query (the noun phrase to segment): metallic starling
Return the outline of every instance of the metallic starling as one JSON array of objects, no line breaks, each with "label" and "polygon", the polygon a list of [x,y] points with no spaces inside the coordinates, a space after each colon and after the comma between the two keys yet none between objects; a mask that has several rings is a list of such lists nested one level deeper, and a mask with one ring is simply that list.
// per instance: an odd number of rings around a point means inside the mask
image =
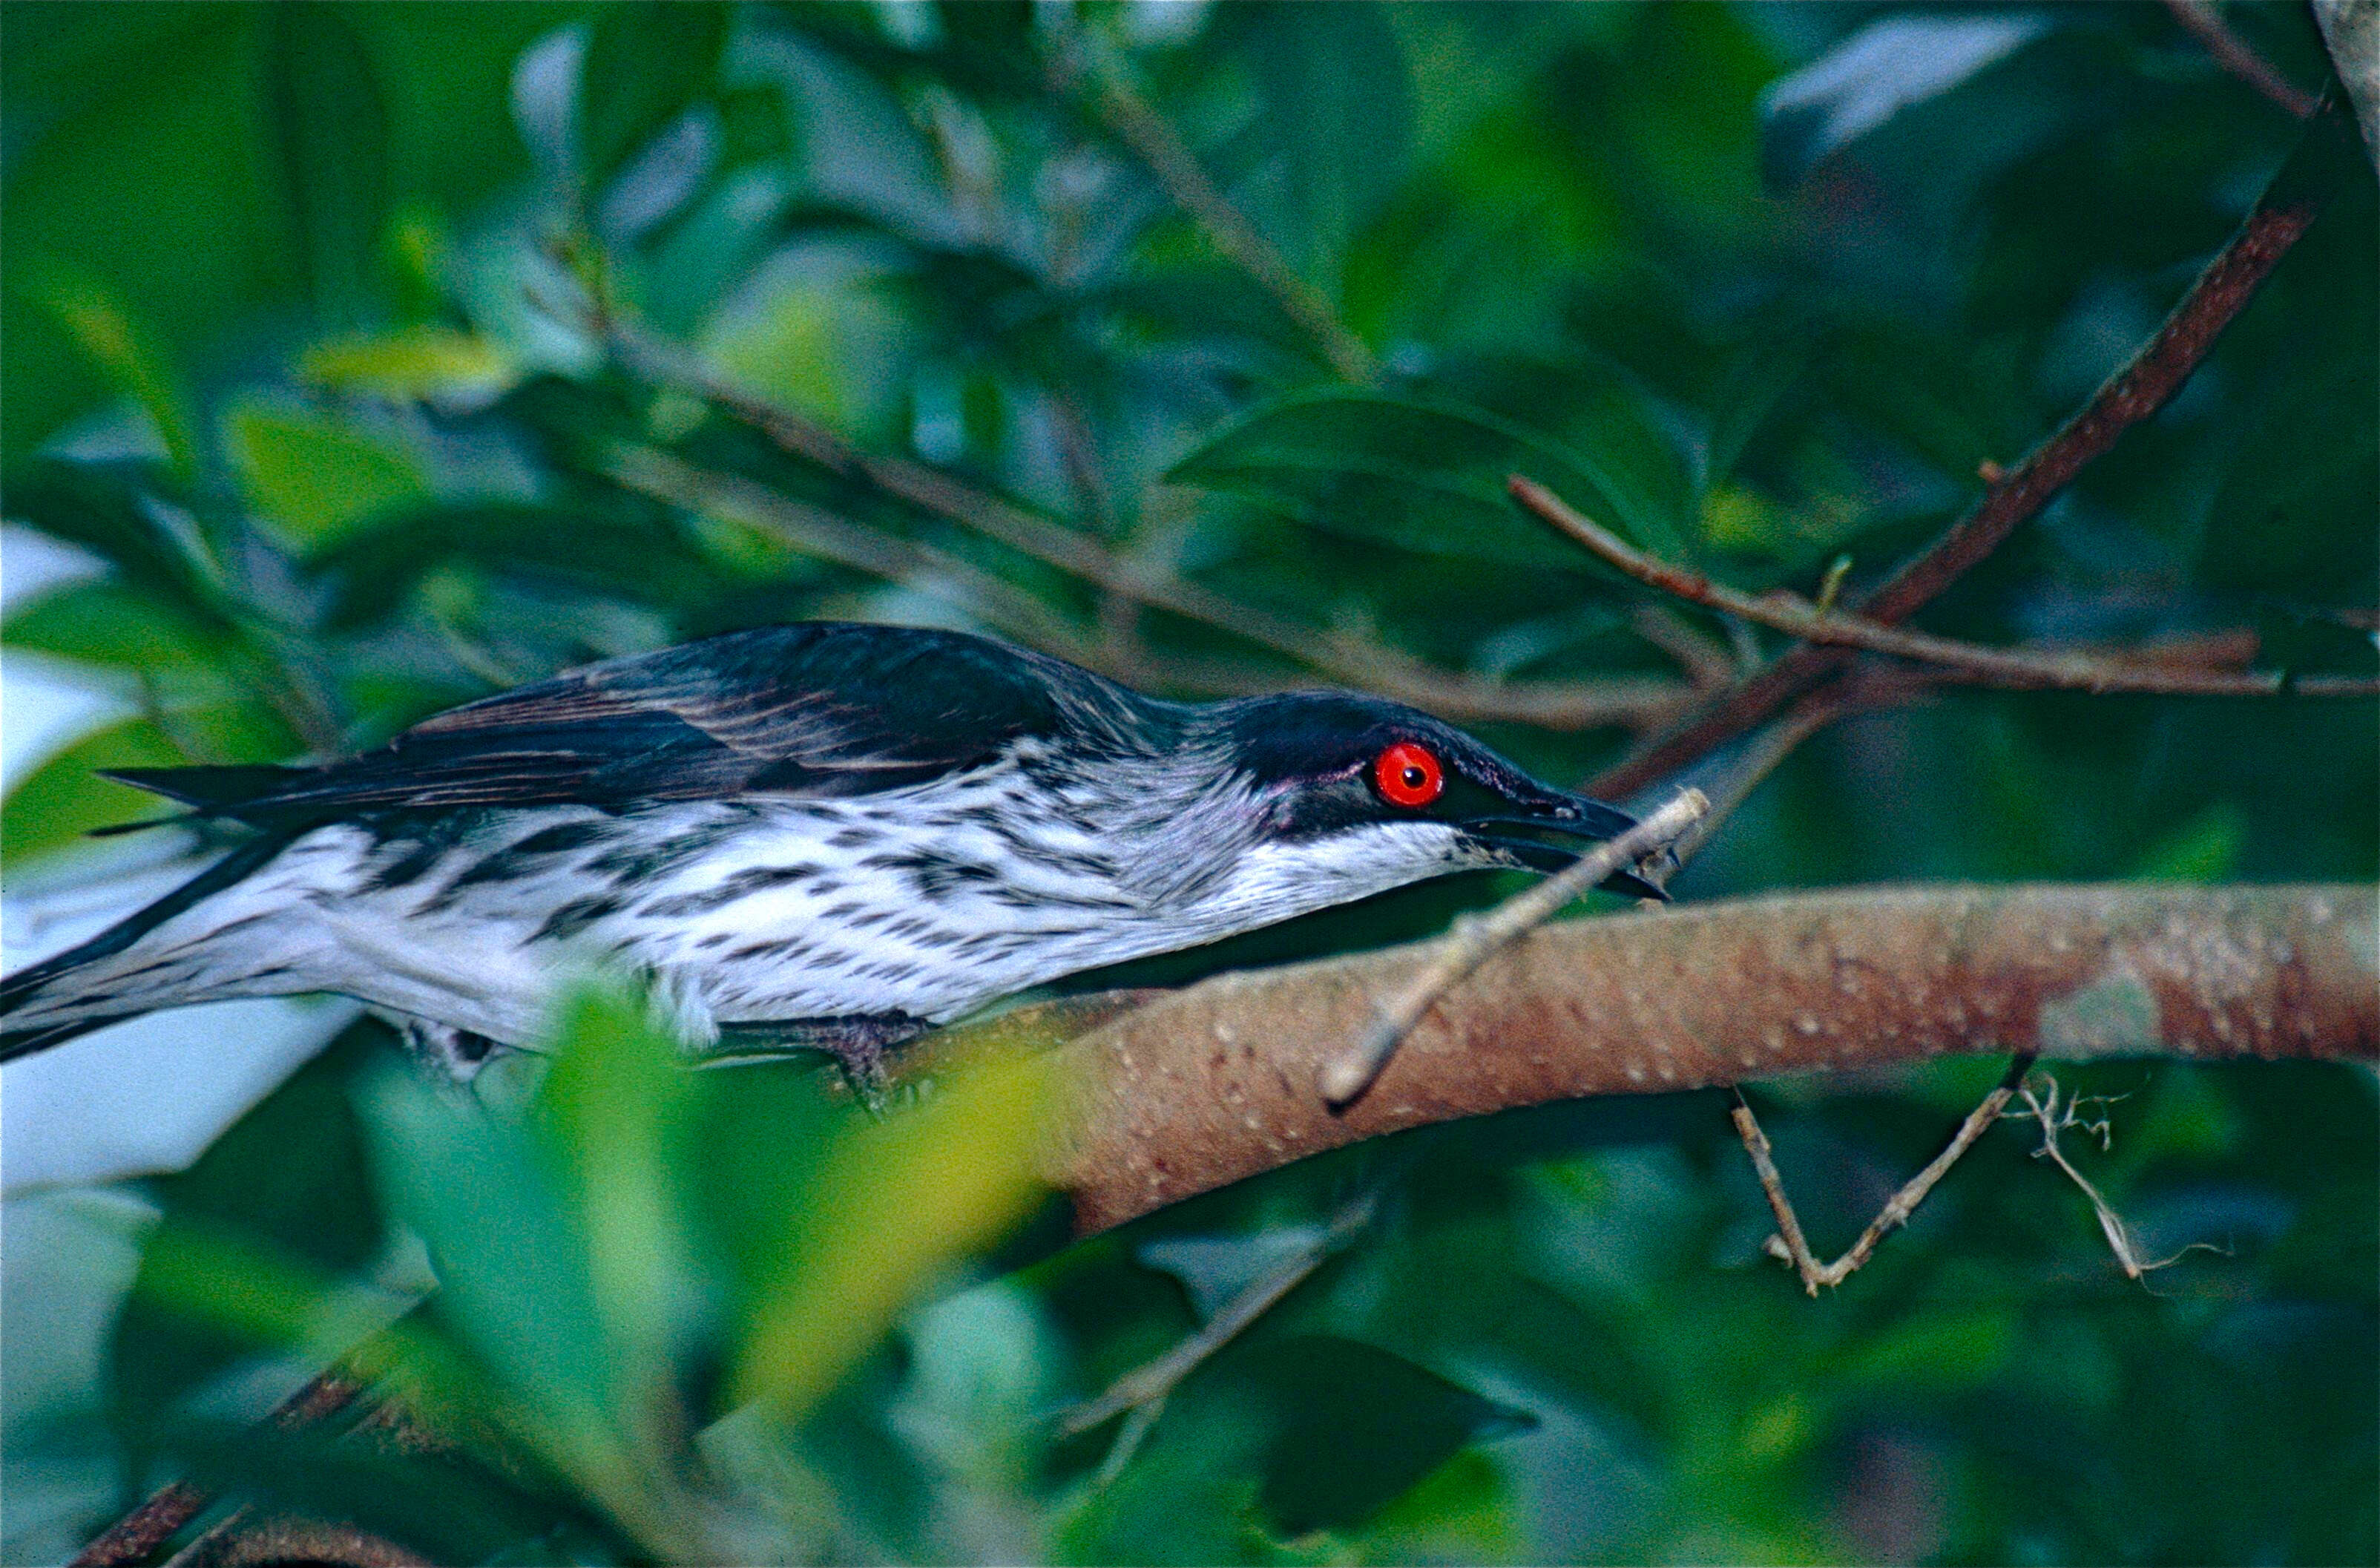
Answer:
[{"label": "metallic starling", "polygon": [[[1212,941],[1431,877],[1486,867],[1554,870],[1633,821],[1602,803],[1542,786],[1459,731],[1398,703],[1312,692],[1192,705],[1150,699],[1058,660],[961,633],[816,622],[747,631],[590,666],[439,713],[377,749],[325,764],[123,771],[110,775],[249,830],[246,841],[200,876],[102,934],[0,983],[0,1061],[149,1010],[244,997],[329,991],[362,1000],[455,1076],[468,1078],[493,1050],[534,1041],[559,978],[603,965],[641,974],[692,1043],[818,1047],[866,1081],[888,1047],[1012,992],[1099,966]],[[1659,890],[1625,874],[1609,884],[1643,895]]]}]

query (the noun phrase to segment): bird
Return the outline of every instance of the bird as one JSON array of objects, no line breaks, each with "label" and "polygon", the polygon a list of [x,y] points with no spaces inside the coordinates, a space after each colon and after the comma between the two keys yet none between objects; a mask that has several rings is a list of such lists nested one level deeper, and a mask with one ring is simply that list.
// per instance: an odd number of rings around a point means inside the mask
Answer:
[{"label": "bird", "polygon": [[[0,1061],[12,1060],[140,1013],[237,998],[331,991],[358,1000],[391,1022],[418,1056],[464,1082],[498,1052],[534,1049],[557,991],[574,975],[605,967],[635,974],[693,1052],[825,1051],[860,1083],[881,1082],[888,1051],[1017,991],[1127,959],[1185,949],[1448,873],[1500,868],[1555,871],[1634,822],[1612,806],[1542,784],[1453,725],[1379,697],[1313,690],[1196,703],[1154,699],[1060,659],[967,633],[848,622],[805,622],[735,632],[586,666],[441,711],[375,748],[317,764],[121,769],[107,774],[187,808],[170,818],[233,832],[236,845],[197,876],[87,942],[0,980]],[[1605,884],[1641,896],[1664,896],[1643,865]]]}]

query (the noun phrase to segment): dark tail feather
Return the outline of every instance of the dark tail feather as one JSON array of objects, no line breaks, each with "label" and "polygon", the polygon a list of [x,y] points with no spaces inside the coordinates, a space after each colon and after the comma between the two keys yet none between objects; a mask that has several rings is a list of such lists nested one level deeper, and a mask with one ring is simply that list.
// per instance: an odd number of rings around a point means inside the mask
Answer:
[{"label": "dark tail feather", "polygon": [[102,1017],[19,1027],[6,1027],[9,1017],[89,966],[122,953],[155,927],[237,882],[266,864],[285,846],[285,839],[268,835],[243,845],[172,892],[77,946],[0,978],[0,1063],[33,1053],[88,1031],[149,1010],[139,1005]]},{"label": "dark tail feather", "polygon": [[305,771],[270,764],[100,770],[101,775],[205,811],[222,810],[279,789]]}]

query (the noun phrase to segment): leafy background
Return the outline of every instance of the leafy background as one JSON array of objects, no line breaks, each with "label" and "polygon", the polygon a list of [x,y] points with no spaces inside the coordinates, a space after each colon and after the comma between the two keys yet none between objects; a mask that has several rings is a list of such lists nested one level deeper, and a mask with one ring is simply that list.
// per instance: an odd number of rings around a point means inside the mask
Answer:
[{"label": "leafy background", "polygon": [[[1641,542],[1752,586],[1810,587],[1843,553],[1857,583],[1936,530],[2139,343],[2291,150],[2299,129],[2152,6],[1969,11],[1852,6],[13,4],[0,17],[0,161],[6,212],[0,439],[11,551],[62,541],[87,564],[11,607],[10,664],[107,692],[113,716],[16,784],[2,823],[14,892],[84,898],[183,845],[76,841],[146,808],[93,766],[276,757],[375,741],[431,709],[577,662],[752,623],[826,614],[980,627],[1043,642],[1183,696],[1314,681],[1313,662],[1116,593],[772,441],[710,395],[715,375],[870,453],[960,477],[1149,575],[1451,674],[1517,682],[1678,681],[1626,591],[1502,503],[1501,475],[1526,467]],[[942,1085],[911,1114],[869,1122],[795,1065],[685,1076],[617,999],[582,995],[554,1023],[555,1069],[521,1116],[427,1088],[358,1023],[182,1172],[16,1197],[6,1210],[6,1556],[50,1561],[168,1473],[362,1521],[444,1561],[2374,1561],[2380,1369],[2374,1080],[2360,1069],[2104,1064],[2074,1076],[2118,1101],[2113,1148],[2087,1166],[2156,1252],[2218,1242],[2138,1287],[2117,1273],[2081,1197],[2000,1130],[1864,1273],[1815,1304],[1757,1250],[1768,1223],[1718,1100],[1685,1095],[1517,1113],[1316,1161],[1073,1246],[1022,1162],[1049,1088],[1022,1067]],[[1801,749],[1681,881],[1682,896],[1894,878],[2371,879],[2380,804],[2370,706],[1964,694],[1841,725]],[[2370,645],[2325,611],[2375,599],[2375,225],[2360,176],[2179,398],[1930,614],[1936,628],[1982,638],[2134,639],[2252,624],[2271,662],[2361,668]],[[1992,1076],[1973,1064],[1771,1089],[1760,1101],[1819,1234],[1846,1236]],[[1181,1336],[1378,1180],[1378,1212],[1277,1310],[1190,1377],[1129,1452],[1052,1419]],[[1352,344],[1328,345],[1184,213],[1099,105],[1118,79],[1157,110]],[[282,1432],[252,1419],[325,1359],[391,1320],[375,1356],[453,1449]],[[1416,890],[1141,971],[1157,979],[1421,934],[1500,890],[1487,881]],[[1617,756],[1626,732],[1482,723],[1488,739],[1560,780]],[[2229,20],[2298,83],[2328,70],[2300,6],[2251,4]],[[617,352],[605,320],[684,349],[664,360]]]}]

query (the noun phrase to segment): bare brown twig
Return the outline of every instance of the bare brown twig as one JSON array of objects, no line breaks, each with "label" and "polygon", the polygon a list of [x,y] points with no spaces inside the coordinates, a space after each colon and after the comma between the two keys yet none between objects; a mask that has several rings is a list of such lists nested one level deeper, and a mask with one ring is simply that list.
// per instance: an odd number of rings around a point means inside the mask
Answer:
[{"label": "bare brown twig", "polygon": [[2224,69],[2294,116],[2302,119],[2313,115],[2320,104],[2316,95],[2298,88],[2252,48],[2224,18],[2213,0],[2166,0],[2167,8]]},{"label": "bare brown twig", "polygon": [[2042,1141],[2034,1157],[2049,1159],[2079,1187],[2090,1202],[2104,1236],[2127,1278],[2138,1282],[2149,1272],[2168,1267],[2193,1250],[2222,1251],[2212,1244],[2193,1241],[2163,1259],[2143,1261],[2127,1224],[2096,1186],[2072,1163],[2061,1147],[2060,1134],[2075,1129],[2098,1138],[2104,1150],[2111,1140],[2110,1123],[2104,1114],[2093,1118],[2082,1110],[2092,1099],[2067,1093],[2062,1101],[2056,1079],[2044,1073],[2046,1090],[2037,1092],[2028,1079],[2019,1088],[2027,1109],[2005,1113],[2010,1117],[2035,1120],[2042,1131]]},{"label": "bare brown twig", "polygon": [[1427,965],[1378,1011],[1373,1023],[1354,1047],[1328,1062],[1316,1081],[1324,1100],[1342,1111],[1370,1088],[1406,1036],[1439,999],[1471,975],[1480,965],[1613,874],[1661,850],[1708,812],[1709,801],[1700,791],[1689,789],[1623,833],[1591,849],[1576,862],[1482,916],[1460,918]]},{"label": "bare brown twig", "polygon": [[1763,1248],[1795,1270],[1809,1295],[1815,1297],[1822,1287],[1833,1288],[1867,1262],[1887,1234],[1904,1224],[1947,1173],[1998,1119],[2033,1065],[2034,1056],[2022,1052],[2014,1058],[2001,1083],[1967,1116],[1943,1150],[1889,1198],[1851,1247],[1832,1263],[1820,1264],[1812,1253],[1776,1167],[1770,1145],[1740,1088],[1731,1089],[1731,1115],[1779,1228]]},{"label": "bare brown twig", "polygon": [[[185,1480],[167,1483],[87,1545],[73,1560],[68,1568],[121,1568],[145,1561],[213,1502],[216,1494]],[[271,1420],[285,1428],[296,1429],[323,1420],[352,1404],[364,1388],[344,1367],[334,1367],[309,1381],[273,1410]]]},{"label": "bare brown twig", "polygon": [[1624,574],[1681,599],[1779,630],[1811,643],[1879,653],[1925,663],[1937,678],[2016,689],[2069,689],[2100,693],[2226,696],[2292,695],[2364,697],[2380,695],[2380,678],[2236,673],[2096,654],[1995,649],[1886,625],[1858,614],[1823,611],[1791,592],[1748,595],[1695,572],[1639,552],[1532,480],[1515,474],[1507,483],[1511,493],[1524,508]]},{"label": "bare brown twig", "polygon": [[[2014,468],[1998,472],[1973,510],[1853,607],[1862,617],[1888,626],[1905,620],[1993,552],[2132,426],[2151,417],[2176,393],[2313,222],[2323,201],[2314,195],[2263,202],[2195,282],[2156,333],[2075,415]],[[1703,705],[1689,720],[1641,747],[1592,782],[1590,789],[1611,797],[1631,795],[1708,752],[1842,668],[1852,654],[1841,649],[1803,642]]]}]

